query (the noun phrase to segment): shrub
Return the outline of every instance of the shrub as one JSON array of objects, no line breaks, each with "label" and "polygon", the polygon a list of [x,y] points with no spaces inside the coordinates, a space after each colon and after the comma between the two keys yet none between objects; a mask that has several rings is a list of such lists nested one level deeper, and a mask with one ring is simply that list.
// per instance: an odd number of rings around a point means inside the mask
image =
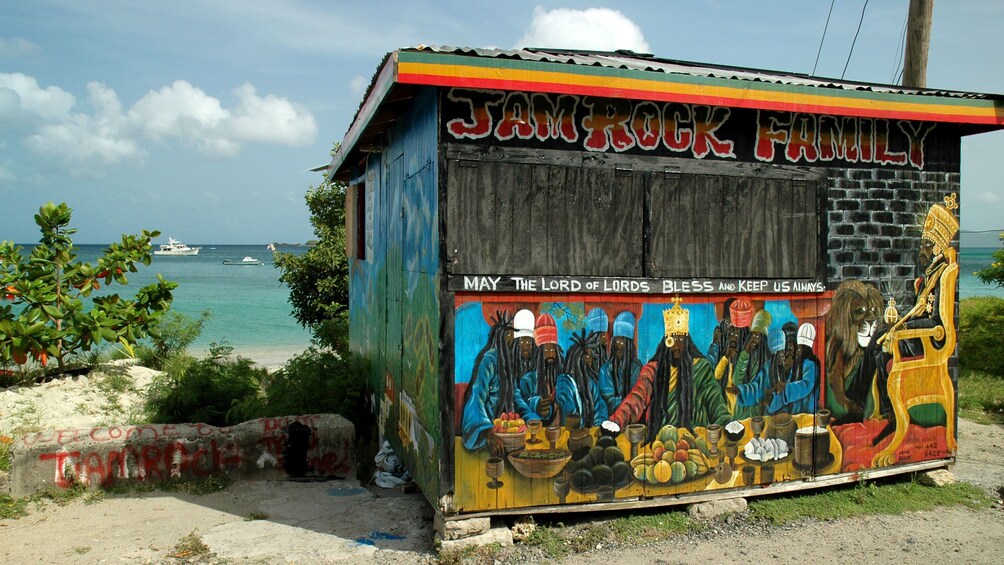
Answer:
[{"label": "shrub", "polygon": [[239,357],[235,359],[228,358],[233,349],[225,345],[213,344],[210,348],[210,356],[199,360],[183,355],[169,357],[164,367],[165,373],[156,379],[151,386],[146,408],[149,419],[155,423],[192,423],[199,422],[217,426],[224,426],[236,422],[228,421],[227,414],[233,404],[256,396],[268,375],[264,368],[255,367],[252,361]]},{"label": "shrub", "polygon": [[234,404],[228,419],[234,421],[242,421],[256,418],[317,413],[331,413],[343,415],[355,425],[358,433],[371,427],[363,424],[367,416],[364,388],[364,365],[353,356],[341,356],[335,353],[311,348],[303,353],[289,360],[282,369],[264,378],[262,394],[248,397]]},{"label": "shrub", "polygon": [[962,300],[960,304],[959,343],[959,351],[960,365],[965,368],[984,372],[1004,378],[1004,339],[1000,336],[1004,335],[1004,299],[993,297],[975,297]]},{"label": "shrub", "polygon": [[71,236],[77,231],[69,227],[72,210],[64,203],[57,205],[50,202],[41,207],[34,217],[43,237],[26,258],[22,253],[23,249],[9,241],[0,242],[0,298],[11,304],[0,304],[0,364],[27,364],[30,355],[38,365],[47,366],[50,357],[56,360],[59,372],[65,371],[67,359],[84,354],[103,343],[119,343],[129,349],[139,340],[156,333],[153,323],[170,308],[176,283],[166,281],[158,275],[158,282],[144,287],[131,299],[115,294],[92,296],[101,286],[128,284],[127,273],[137,272],[137,264],[149,265],[151,261],[151,239],[160,232],[144,230],[141,235],[123,235],[121,242],[111,244],[94,265],[78,261]]},{"label": "shrub", "polygon": [[156,322],[156,335],[151,336],[151,346],[145,345],[135,348],[136,354],[143,366],[155,369],[162,369],[172,356],[183,355],[191,344],[201,335],[204,325],[210,318],[212,313],[208,310],[204,310],[197,319],[171,310]]}]

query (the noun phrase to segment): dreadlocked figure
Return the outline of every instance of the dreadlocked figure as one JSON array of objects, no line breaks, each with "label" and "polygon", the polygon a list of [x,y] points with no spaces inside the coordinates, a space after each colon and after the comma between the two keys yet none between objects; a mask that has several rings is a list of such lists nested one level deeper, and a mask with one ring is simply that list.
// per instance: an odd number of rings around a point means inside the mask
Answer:
[{"label": "dreadlocked figure", "polygon": [[608,351],[608,339],[609,321],[606,312],[601,308],[596,307],[590,310],[586,316],[585,321],[586,328],[589,336],[595,335],[598,340],[599,346],[598,356],[595,359],[597,368],[601,366],[607,361]]},{"label": "dreadlocked figure", "polygon": [[493,318],[487,342],[477,356],[465,395],[462,425],[463,445],[470,450],[482,449],[488,442],[497,441],[490,432],[493,426],[493,420],[505,412],[516,412],[526,420],[535,419],[536,415],[516,392],[518,351],[515,343],[512,320],[507,312],[497,312]]},{"label": "dreadlocked figure", "polygon": [[766,391],[769,387],[768,367],[770,356],[766,335],[771,321],[771,315],[765,310],[759,310],[753,318],[751,326],[751,334],[737,360],[732,375],[732,384],[724,389],[730,406],[734,406],[732,413],[736,420],[764,415],[763,403]]},{"label": "dreadlocked figure", "polygon": [[727,300],[724,309],[726,314],[714,331],[712,343],[709,347],[706,357],[714,369],[715,377],[726,399],[727,406],[731,414],[735,412],[737,398],[736,394],[727,394],[726,390],[733,386],[733,375],[738,354],[744,347],[749,338],[751,321],[753,317],[753,305],[741,297]]},{"label": "dreadlocked figure", "polygon": [[653,441],[661,427],[668,424],[689,429],[714,423],[725,424],[731,419],[719,387],[714,378],[711,365],[694,345],[689,336],[689,312],[681,307],[678,297],[673,308],[664,311],[665,339],[660,341],[652,358],[641,370],[637,382],[608,420],[601,425],[608,432],[619,433],[627,424],[645,422],[648,427],[648,442]]},{"label": "dreadlocked figure", "polygon": [[634,339],[635,331],[635,319],[633,314],[625,311],[618,314],[614,320],[613,338],[610,355],[606,362],[601,364],[599,371],[599,385],[600,393],[609,413],[614,411],[637,382],[642,365],[638,358]]},{"label": "dreadlocked figure", "polygon": [[812,349],[816,335],[815,327],[809,323],[804,323],[797,329],[796,348],[786,347],[775,355],[772,365],[772,388],[766,392],[767,414],[772,415],[782,412],[793,414],[812,413],[816,412],[819,389],[819,361]]},{"label": "dreadlocked figure", "polygon": [[534,338],[537,346],[534,355],[534,368],[523,375],[520,379],[517,393],[526,404],[534,415],[534,419],[540,419],[546,426],[554,422],[557,410],[553,410],[558,376],[563,372],[562,353],[557,342],[557,327],[554,319],[550,314],[542,313],[536,320],[534,330]]},{"label": "dreadlocked figure", "polygon": [[571,336],[573,344],[569,347],[565,360],[565,372],[558,377],[556,387],[556,401],[561,410],[562,417],[571,414],[580,416],[582,425],[586,427],[599,426],[608,416],[607,406],[601,397],[598,383],[599,361],[602,345],[598,334],[594,332],[587,336],[584,329],[580,334]]}]

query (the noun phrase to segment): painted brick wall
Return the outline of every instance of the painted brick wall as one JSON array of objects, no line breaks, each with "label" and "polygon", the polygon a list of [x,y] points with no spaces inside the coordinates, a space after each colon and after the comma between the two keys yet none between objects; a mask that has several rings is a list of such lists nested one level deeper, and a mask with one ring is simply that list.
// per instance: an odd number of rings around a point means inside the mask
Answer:
[{"label": "painted brick wall", "polygon": [[960,192],[960,173],[900,171],[881,169],[828,169],[827,174],[829,189],[827,270],[828,288],[834,288],[843,280],[858,279],[877,283],[885,296],[892,291],[898,298],[912,296],[911,284],[916,275],[916,252],[920,243],[921,225],[931,204],[943,202],[944,196]]}]

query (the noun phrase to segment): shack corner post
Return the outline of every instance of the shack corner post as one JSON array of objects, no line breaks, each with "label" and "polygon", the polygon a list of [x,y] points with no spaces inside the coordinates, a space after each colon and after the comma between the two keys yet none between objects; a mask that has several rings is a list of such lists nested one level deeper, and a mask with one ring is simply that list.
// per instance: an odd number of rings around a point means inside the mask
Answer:
[{"label": "shack corner post", "polygon": [[334,178],[349,182],[347,243],[351,267],[350,348],[369,358],[376,421],[442,519],[658,506],[822,487],[949,465],[956,455],[957,293],[961,138],[1004,126],[1001,96],[807,78],[799,75],[686,63],[627,53],[532,50],[507,51],[424,47],[395,50],[383,59],[352,125],[328,168]]}]

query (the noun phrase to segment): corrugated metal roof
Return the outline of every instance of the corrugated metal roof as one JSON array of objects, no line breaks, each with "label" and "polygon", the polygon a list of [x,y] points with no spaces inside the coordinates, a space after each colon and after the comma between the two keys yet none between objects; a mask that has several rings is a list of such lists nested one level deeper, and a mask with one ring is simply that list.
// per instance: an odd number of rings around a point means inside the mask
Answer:
[{"label": "corrugated metal roof", "polygon": [[571,64],[583,66],[597,66],[647,72],[657,72],[724,79],[860,91],[982,99],[999,98],[988,94],[938,89],[905,88],[901,86],[841,80],[780,71],[715,65],[678,60],[659,58],[649,54],[640,54],[625,50],[612,52],[570,50],[564,49],[530,48],[519,50],[507,50],[425,45],[413,48],[404,48],[399,51],[425,51],[482,57]]}]

